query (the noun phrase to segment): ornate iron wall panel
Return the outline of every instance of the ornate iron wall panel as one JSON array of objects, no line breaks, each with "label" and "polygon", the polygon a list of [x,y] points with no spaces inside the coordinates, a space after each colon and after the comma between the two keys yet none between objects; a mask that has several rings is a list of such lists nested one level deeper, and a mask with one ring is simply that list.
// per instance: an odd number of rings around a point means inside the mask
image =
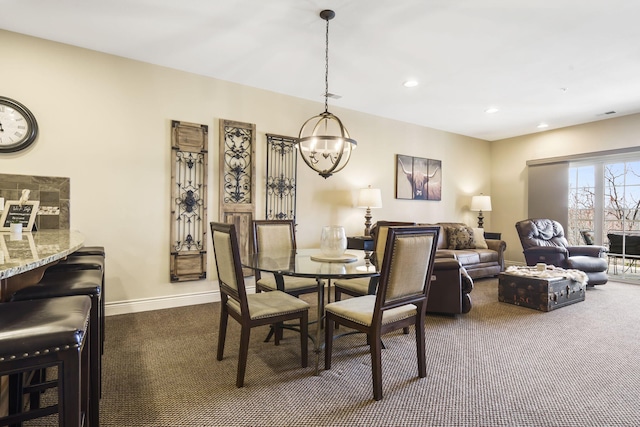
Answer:
[{"label": "ornate iron wall panel", "polygon": [[[235,223],[238,235],[241,257],[244,261],[252,251],[252,221],[255,215],[255,125],[251,124],[220,119],[219,127],[220,135],[220,166],[219,170],[220,178],[220,222]],[[244,270],[245,275],[253,275],[252,270]]]},{"label": "ornate iron wall panel", "polygon": [[206,241],[208,221],[206,212],[207,206],[207,155],[208,127],[204,125],[182,122],[172,121],[172,127],[171,150],[172,154],[171,205],[171,255],[170,278],[172,282],[179,281],[198,280],[206,277]]},{"label": "ornate iron wall panel", "polygon": [[267,134],[267,154],[266,187],[266,219],[281,220],[290,219],[295,221],[296,207],[297,154],[295,147],[296,139],[291,137],[277,135]]}]

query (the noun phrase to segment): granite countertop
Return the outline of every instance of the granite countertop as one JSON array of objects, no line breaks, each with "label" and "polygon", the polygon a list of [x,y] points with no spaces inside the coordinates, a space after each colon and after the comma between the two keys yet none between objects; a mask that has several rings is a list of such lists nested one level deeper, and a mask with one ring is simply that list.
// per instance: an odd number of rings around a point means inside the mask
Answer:
[{"label": "granite countertop", "polygon": [[24,232],[16,234],[5,231],[0,232],[0,279],[4,279],[62,259],[84,245],[84,236],[80,232],[73,230],[43,230],[35,232]]}]

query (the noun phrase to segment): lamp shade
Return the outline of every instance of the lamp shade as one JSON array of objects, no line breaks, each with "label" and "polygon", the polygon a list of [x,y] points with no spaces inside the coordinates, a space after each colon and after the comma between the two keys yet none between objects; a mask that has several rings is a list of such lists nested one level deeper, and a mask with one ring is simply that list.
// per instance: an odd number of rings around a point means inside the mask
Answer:
[{"label": "lamp shade", "polygon": [[482,211],[489,212],[492,210],[491,201],[491,196],[480,195],[478,196],[473,196],[472,198],[470,210],[473,211]]},{"label": "lamp shade", "polygon": [[382,208],[381,189],[374,188],[368,187],[370,188],[361,189],[358,196],[357,207],[364,208]]}]

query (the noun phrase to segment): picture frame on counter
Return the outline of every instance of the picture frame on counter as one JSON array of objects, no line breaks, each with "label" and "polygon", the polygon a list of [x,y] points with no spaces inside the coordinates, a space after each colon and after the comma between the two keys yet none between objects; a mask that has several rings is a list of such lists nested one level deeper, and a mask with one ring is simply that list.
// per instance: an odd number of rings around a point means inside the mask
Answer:
[{"label": "picture frame on counter", "polygon": [[11,223],[22,223],[24,231],[31,231],[33,227],[39,208],[40,201],[31,201],[21,202],[17,200],[6,200],[0,219],[0,231],[10,231]]}]

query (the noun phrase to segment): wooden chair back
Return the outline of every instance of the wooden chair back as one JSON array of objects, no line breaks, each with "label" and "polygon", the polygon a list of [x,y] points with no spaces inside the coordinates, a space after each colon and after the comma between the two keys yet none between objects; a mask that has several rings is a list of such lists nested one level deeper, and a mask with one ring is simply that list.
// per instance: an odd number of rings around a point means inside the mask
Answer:
[{"label": "wooden chair back", "polygon": [[210,225],[211,229],[215,260],[221,294],[222,294],[222,303],[226,304],[228,297],[232,298],[238,302],[240,306],[242,315],[244,317],[249,315],[246,290],[240,257],[238,240],[234,224],[211,222]]},{"label": "wooden chair back", "polygon": [[382,316],[382,311],[407,304],[416,304],[422,311],[422,316],[426,307],[426,301],[431,281],[439,231],[440,227],[410,226],[402,227],[388,227],[387,232],[386,247],[382,264],[380,278],[378,286],[375,316]]},{"label": "wooden chair back", "polygon": [[[253,245],[255,252],[270,253],[277,252],[284,253],[296,249],[295,230],[295,226],[293,220],[252,220],[253,240]],[[262,276],[258,270],[256,273],[256,280],[260,280]]]},{"label": "wooden chair back", "polygon": [[378,261],[381,262],[386,247],[387,239],[388,228],[392,226],[410,226],[415,225],[415,222],[384,221],[377,221],[374,234],[374,251],[376,254]]},{"label": "wooden chair back", "polygon": [[271,251],[290,251],[296,248],[294,225],[293,220],[253,220],[253,237],[254,247],[256,252]]}]

